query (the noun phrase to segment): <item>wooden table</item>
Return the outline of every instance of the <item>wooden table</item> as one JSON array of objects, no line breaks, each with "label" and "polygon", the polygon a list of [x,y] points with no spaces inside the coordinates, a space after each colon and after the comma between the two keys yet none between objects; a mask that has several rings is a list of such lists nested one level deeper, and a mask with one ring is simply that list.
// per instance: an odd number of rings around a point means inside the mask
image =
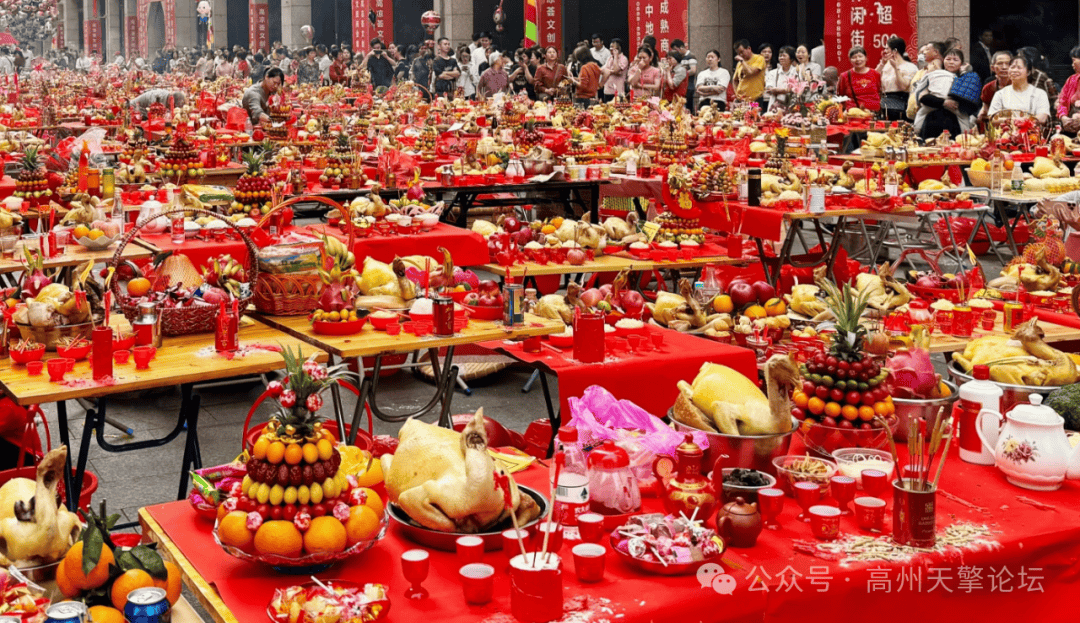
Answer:
[{"label": "wooden table", "polygon": [[497,263],[490,263],[479,266],[484,270],[497,275],[505,277],[508,269],[511,276],[517,278],[525,274],[535,276],[575,274],[617,272],[627,269],[641,270],[635,267],[641,261],[615,256],[605,255],[580,265],[560,264],[551,263],[541,264],[534,262],[516,263],[508,268]]},{"label": "wooden table", "polygon": [[[270,316],[254,313],[253,317],[274,328],[331,354],[331,365],[337,359],[355,359],[361,382],[350,434],[350,443],[354,442],[365,406],[369,408],[373,415],[387,422],[401,422],[427,413],[441,402],[440,424],[449,428],[451,424],[449,410],[453,395],[452,387],[458,371],[453,365],[454,348],[458,346],[500,339],[517,339],[559,333],[565,329],[562,323],[527,314],[523,326],[507,328],[499,321],[471,320],[466,328],[452,336],[441,337],[432,335],[420,337],[402,332],[393,337],[366,324],[360,334],[345,336],[316,335],[307,316]],[[426,405],[412,412],[392,414],[383,411],[377,404],[377,394],[382,362],[385,355],[415,352],[426,349],[430,357],[436,389],[434,395]],[[339,388],[335,385],[332,389],[336,417],[341,430],[346,430]],[[365,375],[362,357],[375,357],[373,375]],[[439,365],[439,352],[445,348],[444,362]]]},{"label": "wooden table", "polygon": [[[66,401],[80,399],[96,399],[96,408],[87,408],[75,473],[67,487],[69,508],[74,508],[85,470],[91,437],[96,434],[98,445],[108,452],[123,452],[161,446],[174,440],[184,429],[188,429],[178,496],[180,500],[187,494],[187,473],[192,466],[201,467],[197,434],[199,396],[192,396],[192,386],[197,383],[239,376],[262,374],[283,368],[284,360],[277,348],[302,348],[305,357],[315,354],[318,361],[327,361],[326,354],[298,340],[261,323],[247,321],[239,330],[240,346],[252,349],[230,358],[214,352],[212,333],[165,338],[148,370],[136,370],[133,362],[115,366],[112,382],[93,381],[90,359],[76,362],[74,369],[61,383],[50,382],[47,372],[33,378],[27,374],[24,366],[14,365],[10,359],[0,360],[0,386],[9,397],[21,406],[56,402],[61,441],[70,448]],[[182,401],[176,427],[165,437],[116,446],[104,441],[107,396],[114,394],[173,385],[181,386]],[[71,476],[72,454],[69,450],[66,476]],[[112,326],[121,326],[127,322],[114,322]],[[48,358],[55,357],[55,353],[47,353]]]},{"label": "wooden table", "polygon": [[[944,335],[935,332],[931,337],[929,352],[934,353],[962,352],[972,340],[982,337],[1007,334],[1003,328],[1003,314],[998,310],[994,331],[986,331],[980,328],[979,323],[976,319],[973,335],[969,338]],[[1050,343],[1080,340],[1080,329],[1054,324],[1041,320],[1037,324],[1045,332],[1044,341]]]},{"label": "wooden table", "polygon": [[[88,261],[94,264],[109,262],[115,254],[115,246],[100,250],[91,250],[74,243],[69,243],[65,248],[64,253],[52,258],[45,258],[42,263],[45,269],[65,268],[78,266]],[[157,251],[150,245],[142,244],[135,240],[136,244],[127,244],[121,254],[121,258],[128,260],[151,258]],[[25,271],[25,264],[17,259],[0,259],[0,274]]]},{"label": "wooden table", "polygon": [[[612,183],[611,179],[534,182],[527,181],[523,182],[458,186],[444,186],[440,184],[424,184],[424,190],[434,195],[437,202],[450,193],[454,193],[454,199],[442,213],[443,220],[448,222],[454,205],[459,209],[455,223],[460,227],[467,227],[468,210],[475,206],[496,206],[517,205],[534,202],[526,196],[530,193],[552,192],[560,194],[560,200],[570,213],[572,203],[577,203],[591,215],[591,222],[599,223],[599,200],[600,188],[604,185]],[[513,197],[509,199],[495,198],[479,199],[480,195],[490,195],[499,193],[525,194],[526,197]],[[587,202],[582,194],[585,191],[592,191],[591,196]]]}]

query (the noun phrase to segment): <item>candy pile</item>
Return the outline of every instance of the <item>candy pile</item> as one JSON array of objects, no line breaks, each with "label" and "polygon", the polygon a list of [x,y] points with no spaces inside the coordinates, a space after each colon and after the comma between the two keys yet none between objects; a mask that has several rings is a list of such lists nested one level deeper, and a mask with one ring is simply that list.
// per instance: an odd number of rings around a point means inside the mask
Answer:
[{"label": "candy pile", "polygon": [[703,520],[681,516],[665,515],[655,513],[635,516],[614,532],[618,538],[616,548],[637,559],[649,562],[659,562],[665,565],[701,562],[722,553],[723,543],[714,530],[705,527]]},{"label": "candy pile", "polygon": [[384,585],[369,583],[362,586],[348,582],[334,581],[325,583],[309,583],[276,590],[270,606],[273,620],[283,623],[294,623],[298,621],[331,621],[346,623],[375,621],[381,619],[389,606]]}]

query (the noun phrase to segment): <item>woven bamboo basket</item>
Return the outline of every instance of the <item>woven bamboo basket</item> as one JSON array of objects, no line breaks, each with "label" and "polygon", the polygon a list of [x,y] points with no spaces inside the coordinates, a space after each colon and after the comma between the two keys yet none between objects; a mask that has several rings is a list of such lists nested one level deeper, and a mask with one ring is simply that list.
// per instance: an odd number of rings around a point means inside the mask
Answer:
[{"label": "woven bamboo basket", "polygon": [[[288,316],[307,315],[315,309],[322,291],[322,281],[317,273],[273,274],[261,271],[254,287],[254,303],[258,311],[270,315]],[[280,203],[267,212],[258,225],[262,227],[267,224],[274,213],[296,203],[314,201],[338,209],[342,215],[342,226],[348,235],[345,245],[351,251],[354,240],[354,232],[348,207],[325,197],[313,196],[296,196]],[[325,248],[320,254],[321,259],[325,259]]]},{"label": "woven bamboo basket", "polygon": [[[209,304],[186,307],[162,308],[158,311],[161,315],[162,333],[166,336],[179,336],[213,331],[219,306]],[[136,223],[133,229],[127,233],[118,245],[109,265],[115,269],[119,264],[124,249],[146,224],[157,218],[164,217],[168,218],[179,213],[192,213],[219,219],[234,231],[246,245],[249,258],[247,274],[249,284],[256,283],[259,275],[257,260],[257,250],[254,244],[246,234],[232,222],[218,214],[209,210],[188,208],[174,208],[143,219]],[[137,305],[129,302],[120,289],[119,280],[113,280],[111,286],[118,305],[130,323],[136,321],[140,316]],[[249,296],[239,301],[239,309],[244,310],[250,303],[253,297]]]}]

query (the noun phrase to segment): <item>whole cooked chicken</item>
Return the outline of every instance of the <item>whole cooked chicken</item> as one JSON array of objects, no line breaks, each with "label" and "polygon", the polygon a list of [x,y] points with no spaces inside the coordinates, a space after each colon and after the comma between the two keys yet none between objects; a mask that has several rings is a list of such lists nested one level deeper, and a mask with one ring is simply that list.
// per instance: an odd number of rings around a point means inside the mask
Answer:
[{"label": "whole cooked chicken", "polygon": [[580,300],[581,286],[575,282],[570,282],[567,287],[566,295],[553,294],[545,295],[538,300],[534,313],[538,316],[552,320],[558,320],[567,325],[572,325],[574,316],[574,309],[578,307],[585,308],[584,303]]},{"label": "whole cooked chicken", "polygon": [[976,365],[989,365],[991,380],[1005,384],[1039,386],[1063,386],[1078,382],[1080,375],[1072,359],[1066,353],[1048,346],[1043,339],[1044,334],[1034,319],[1020,326],[1012,336],[988,336],[975,339],[968,344],[963,353],[954,353],[953,358],[968,373]]},{"label": "whole cooked chicken", "polygon": [[775,355],[765,363],[765,372],[767,395],[762,393],[754,382],[729,367],[712,363],[704,363],[692,384],[678,381],[680,393],[672,410],[672,417],[682,423],[701,430],[729,435],[766,435],[788,432],[792,427],[790,396],[791,391],[798,386],[800,375],[798,368],[787,355]]},{"label": "whole cooked chicken", "polygon": [[[507,519],[513,511],[520,526],[539,516],[540,507],[532,497],[521,494],[514,480],[489,454],[482,408],[460,433],[412,419],[404,424],[399,433],[400,442],[395,454],[382,457],[386,488],[391,501],[401,507],[414,521],[430,529],[447,532],[474,533],[485,531]],[[510,499],[510,509],[504,501],[508,488]]]},{"label": "whole cooked chicken", "polygon": [[64,555],[77,538],[82,525],[76,515],[57,503],[57,488],[63,473],[67,454],[66,445],[46,453],[39,463],[36,472],[36,482],[21,478],[11,479],[0,488],[0,565],[6,566],[18,562],[45,563],[55,561]]},{"label": "whole cooked chicken", "polygon": [[655,302],[646,304],[656,322],[669,328],[684,332],[704,327],[708,319],[705,310],[694,297],[690,280],[683,278],[678,281],[679,293],[659,292]]}]

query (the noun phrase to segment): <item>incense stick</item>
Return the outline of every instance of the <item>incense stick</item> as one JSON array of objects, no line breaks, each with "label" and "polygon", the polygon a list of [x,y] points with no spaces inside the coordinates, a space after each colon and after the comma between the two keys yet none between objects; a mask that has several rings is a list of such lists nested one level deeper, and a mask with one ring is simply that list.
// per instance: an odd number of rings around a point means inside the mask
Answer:
[{"label": "incense stick", "polygon": [[942,455],[938,465],[938,469],[932,484],[934,490],[936,491],[938,484],[943,472],[944,467],[952,440],[954,436],[950,435],[946,441]]},{"label": "incense stick", "polygon": [[[551,519],[555,505],[555,495],[558,485],[558,483],[562,468],[565,462],[565,454],[561,452],[554,455],[555,466],[554,477],[551,486],[551,504],[548,510],[548,514],[547,518],[541,525],[545,527],[545,531],[542,547],[542,552],[545,562],[547,559],[547,551],[549,539],[551,531],[546,528]],[[539,559],[534,558],[534,565],[539,565]]]}]

